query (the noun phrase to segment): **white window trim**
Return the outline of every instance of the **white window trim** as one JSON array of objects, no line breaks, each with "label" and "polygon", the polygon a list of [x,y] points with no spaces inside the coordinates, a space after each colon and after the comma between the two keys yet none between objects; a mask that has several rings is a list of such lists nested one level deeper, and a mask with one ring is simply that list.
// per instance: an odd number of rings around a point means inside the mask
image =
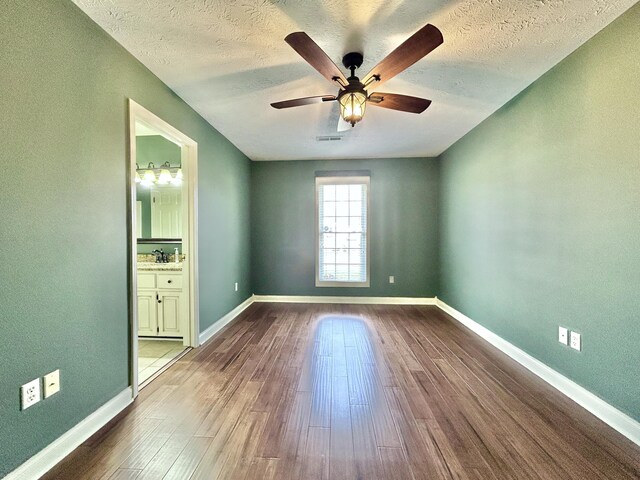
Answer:
[{"label": "white window trim", "polygon": [[[370,287],[370,201],[371,193],[369,176],[336,176],[326,177],[318,176],[316,179],[315,204],[315,268],[316,272],[315,287],[338,287],[347,288],[351,287],[360,288],[366,288]],[[321,185],[338,185],[341,184],[362,184],[366,185],[366,230],[365,234],[366,242],[366,281],[362,282],[338,281],[321,281],[319,276],[320,272],[319,264],[320,260],[320,236],[319,213],[319,193]]]}]

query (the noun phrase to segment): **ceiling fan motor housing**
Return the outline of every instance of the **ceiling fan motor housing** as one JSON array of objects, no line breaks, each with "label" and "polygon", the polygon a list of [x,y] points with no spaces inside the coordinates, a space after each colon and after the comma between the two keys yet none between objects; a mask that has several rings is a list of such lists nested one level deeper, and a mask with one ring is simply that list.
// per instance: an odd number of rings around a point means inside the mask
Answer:
[{"label": "ceiling fan motor housing", "polygon": [[351,70],[351,75],[348,79],[348,85],[345,85],[342,90],[338,94],[338,99],[345,95],[352,93],[359,92],[366,94],[364,85],[355,74],[355,70],[361,66],[363,61],[363,55],[358,52],[349,52],[343,58],[343,65],[347,68]]},{"label": "ceiling fan motor housing", "polygon": [[350,70],[359,68],[363,62],[363,57],[362,53],[356,52],[351,52],[343,56],[342,62],[344,67]]}]

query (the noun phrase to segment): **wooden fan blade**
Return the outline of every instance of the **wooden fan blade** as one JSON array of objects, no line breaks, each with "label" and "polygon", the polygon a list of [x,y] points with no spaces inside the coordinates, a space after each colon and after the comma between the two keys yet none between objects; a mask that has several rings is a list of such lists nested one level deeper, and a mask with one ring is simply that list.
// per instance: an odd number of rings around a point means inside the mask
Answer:
[{"label": "wooden fan blade", "polygon": [[388,80],[415,63],[443,43],[443,36],[439,29],[429,23],[418,31],[388,55],[369,72],[364,79],[365,85],[374,77],[379,78],[377,85]]},{"label": "wooden fan blade", "polygon": [[271,103],[271,106],[277,109],[287,108],[327,102],[336,100],[336,97],[331,95],[326,95],[320,96],[307,97],[295,99],[284,101],[279,102]]},{"label": "wooden fan blade", "polygon": [[304,32],[296,32],[288,35],[285,40],[290,46],[324,77],[331,81],[335,81],[335,78],[339,79],[345,86],[347,83],[346,78],[335,64],[325,52]]},{"label": "wooden fan blade", "polygon": [[431,100],[410,96],[398,94],[374,92],[370,95],[367,103],[371,105],[396,110],[412,113],[422,113],[432,103]]}]

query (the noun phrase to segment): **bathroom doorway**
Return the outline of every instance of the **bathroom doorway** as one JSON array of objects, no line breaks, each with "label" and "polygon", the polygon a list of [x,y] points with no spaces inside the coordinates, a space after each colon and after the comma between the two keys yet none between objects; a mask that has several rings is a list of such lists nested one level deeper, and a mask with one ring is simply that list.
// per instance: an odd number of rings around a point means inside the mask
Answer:
[{"label": "bathroom doorway", "polygon": [[130,349],[131,383],[135,395],[199,342],[196,263],[197,255],[197,205],[196,201],[197,169],[197,143],[140,105],[130,99],[129,108],[130,168],[129,172],[130,260],[129,293],[131,337]]}]

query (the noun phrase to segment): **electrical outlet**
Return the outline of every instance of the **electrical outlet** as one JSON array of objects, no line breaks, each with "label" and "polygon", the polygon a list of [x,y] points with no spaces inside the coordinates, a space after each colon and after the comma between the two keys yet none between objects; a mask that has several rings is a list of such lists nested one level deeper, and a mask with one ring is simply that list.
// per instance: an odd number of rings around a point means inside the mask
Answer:
[{"label": "electrical outlet", "polygon": [[238,282],[235,282],[234,286],[236,293],[238,290]]},{"label": "electrical outlet", "polygon": [[581,334],[572,331],[570,335],[570,344],[571,348],[572,348],[579,351],[581,350]]},{"label": "electrical outlet", "polygon": [[37,403],[41,400],[41,393],[40,378],[31,381],[26,384],[22,385],[21,390],[21,409],[24,410]]},{"label": "electrical outlet", "polygon": [[390,284],[394,284],[395,282],[395,277],[393,276],[389,276],[389,282]]},{"label": "electrical outlet", "polygon": [[568,333],[568,329],[560,326],[558,330],[558,341],[564,345],[568,345],[569,343],[568,337],[569,337]]},{"label": "electrical outlet", "polygon": [[60,391],[60,371],[56,370],[48,374],[43,377],[44,385],[44,397],[45,399],[51,396]]}]

